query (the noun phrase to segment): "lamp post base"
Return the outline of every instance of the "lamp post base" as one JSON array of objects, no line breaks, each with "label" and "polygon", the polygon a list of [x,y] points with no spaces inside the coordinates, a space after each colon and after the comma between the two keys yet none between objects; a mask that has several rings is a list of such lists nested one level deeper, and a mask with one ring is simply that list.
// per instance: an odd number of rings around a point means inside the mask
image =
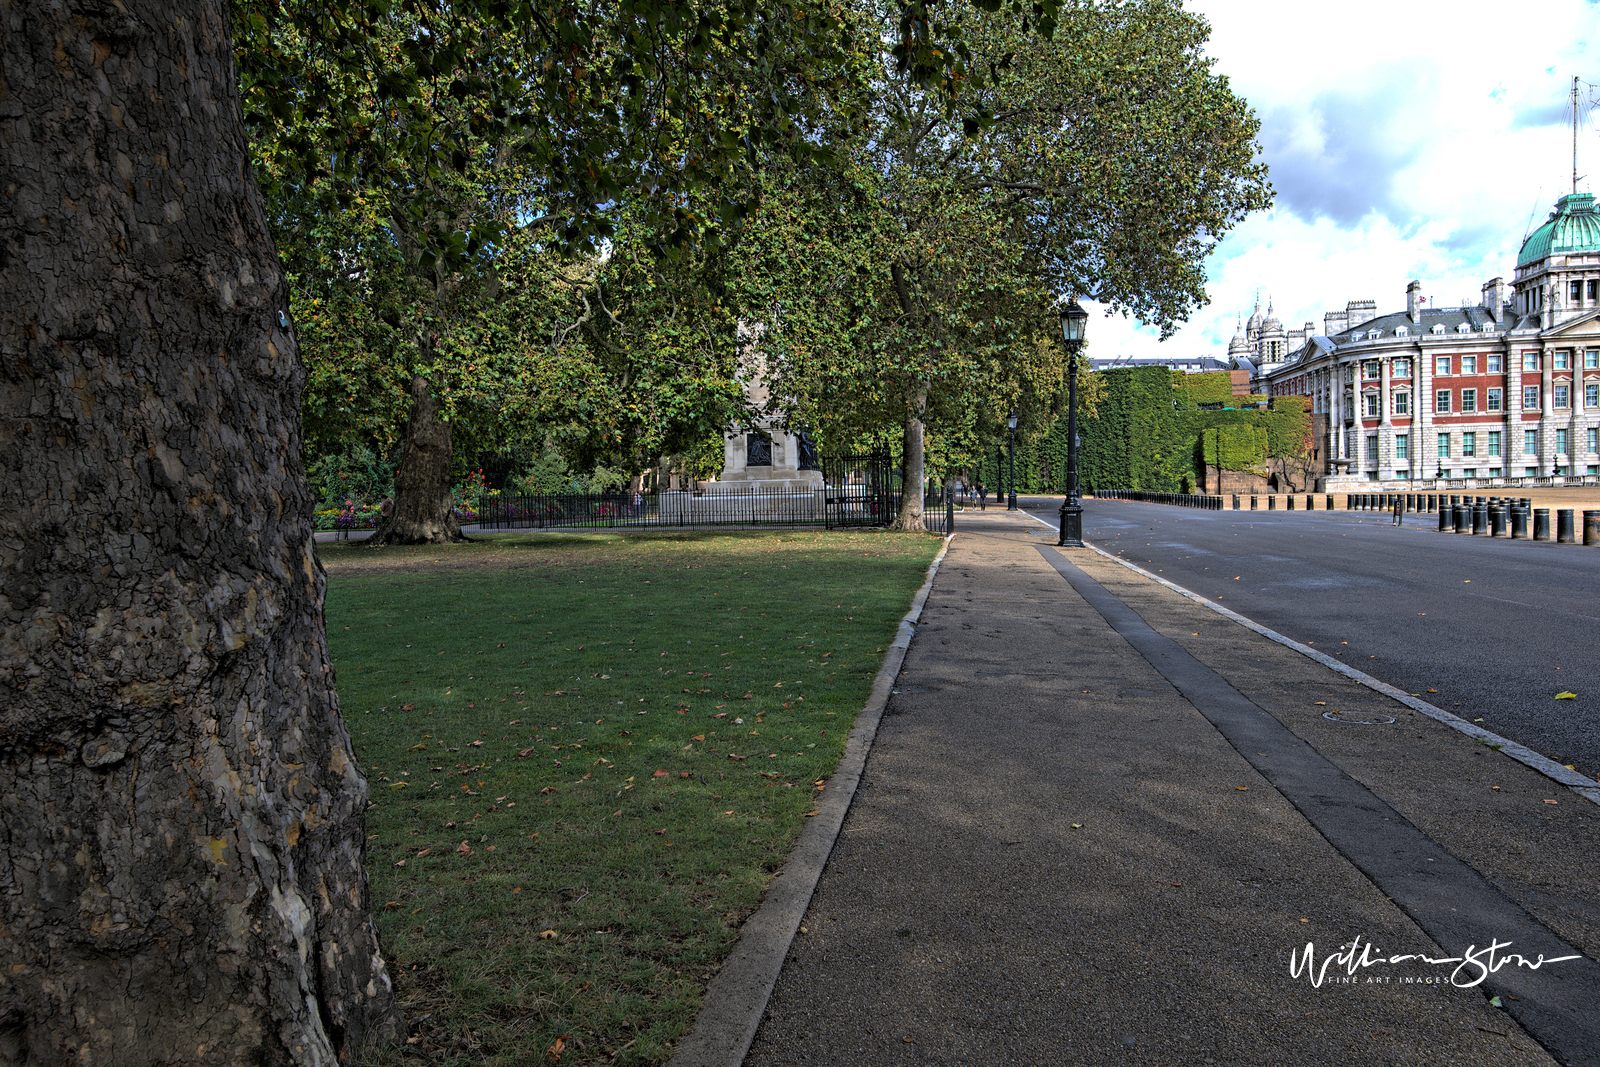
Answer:
[{"label": "lamp post base", "polygon": [[1082,530],[1082,506],[1075,503],[1063,504],[1060,510],[1060,520],[1058,545],[1069,547],[1083,547]]},{"label": "lamp post base", "polygon": [[1017,496],[1014,490],[1009,493],[1007,511],[1018,511]]}]

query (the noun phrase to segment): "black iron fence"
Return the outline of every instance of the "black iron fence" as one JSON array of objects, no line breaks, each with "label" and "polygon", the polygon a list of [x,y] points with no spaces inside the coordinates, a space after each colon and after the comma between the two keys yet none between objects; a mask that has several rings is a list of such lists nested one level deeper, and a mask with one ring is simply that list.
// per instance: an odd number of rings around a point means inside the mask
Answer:
[{"label": "black iron fence", "polygon": [[751,488],[714,493],[680,492],[597,494],[525,494],[489,491],[479,495],[475,518],[463,515],[462,522],[476,522],[482,529],[513,529],[720,526],[734,525],[777,526],[823,525],[824,521],[824,491]]},{"label": "black iron fence", "polygon": [[[486,491],[478,495],[474,508],[457,507],[458,521],[491,530],[574,528],[729,526],[824,526],[828,528],[879,527],[891,524],[898,514],[903,496],[897,470],[889,478],[882,473],[857,470],[855,479],[841,484],[826,484],[815,489],[722,488],[718,491],[587,494],[553,494]],[[933,532],[952,532],[954,525],[954,499],[946,489],[938,488],[924,497],[923,526]]]}]

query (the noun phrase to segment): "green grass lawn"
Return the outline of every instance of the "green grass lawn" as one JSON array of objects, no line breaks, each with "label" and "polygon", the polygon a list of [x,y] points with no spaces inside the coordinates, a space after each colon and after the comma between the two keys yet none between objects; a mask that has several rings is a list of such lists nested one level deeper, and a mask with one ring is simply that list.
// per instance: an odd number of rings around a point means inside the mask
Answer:
[{"label": "green grass lawn", "polygon": [[834,769],[889,642],[940,542],[920,535],[783,531],[650,534],[498,535],[467,545],[373,550],[352,543],[319,546],[328,570],[327,624],[343,713],[372,788],[367,862],[384,946],[414,1036],[408,1049],[373,1054],[371,1063],[552,1064],[662,1062],[695,1017],[706,982],[725,957]]}]

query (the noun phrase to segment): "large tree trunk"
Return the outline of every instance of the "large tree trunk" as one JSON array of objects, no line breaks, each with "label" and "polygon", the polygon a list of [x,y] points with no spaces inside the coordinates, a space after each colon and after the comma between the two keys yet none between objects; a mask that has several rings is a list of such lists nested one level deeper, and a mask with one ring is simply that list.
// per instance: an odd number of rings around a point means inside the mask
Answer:
[{"label": "large tree trunk", "polygon": [[394,506],[390,515],[370,540],[372,545],[449,543],[466,540],[452,512],[450,473],[452,454],[451,424],[440,418],[440,406],[422,375],[415,375],[410,386],[412,405],[404,431],[401,460],[394,477],[395,491]]},{"label": "large tree trunk", "polygon": [[907,411],[903,434],[903,492],[901,508],[890,529],[905,531],[923,531],[925,464],[924,433],[924,419],[927,395],[927,385],[921,385],[907,397]]},{"label": "large tree trunk", "polygon": [[338,711],[322,620],[324,576],[314,554],[311,499],[302,474],[299,405],[304,374],[286,317],[287,291],[247,162],[225,0],[0,1],[0,402],[0,809],[0,1063],[32,1065],[335,1064],[367,1039],[399,1037],[400,1027],[371,917],[364,869],[366,789]]}]

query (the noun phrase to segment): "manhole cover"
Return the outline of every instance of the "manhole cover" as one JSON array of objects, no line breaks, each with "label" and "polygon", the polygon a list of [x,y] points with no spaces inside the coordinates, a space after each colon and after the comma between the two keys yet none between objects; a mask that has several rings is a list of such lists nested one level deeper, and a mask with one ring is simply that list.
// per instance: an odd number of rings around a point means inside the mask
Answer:
[{"label": "manhole cover", "polygon": [[1337,711],[1332,711],[1322,714],[1325,719],[1336,722],[1364,725],[1386,725],[1395,723],[1396,719],[1392,717],[1374,714],[1350,713],[1344,713]]}]

